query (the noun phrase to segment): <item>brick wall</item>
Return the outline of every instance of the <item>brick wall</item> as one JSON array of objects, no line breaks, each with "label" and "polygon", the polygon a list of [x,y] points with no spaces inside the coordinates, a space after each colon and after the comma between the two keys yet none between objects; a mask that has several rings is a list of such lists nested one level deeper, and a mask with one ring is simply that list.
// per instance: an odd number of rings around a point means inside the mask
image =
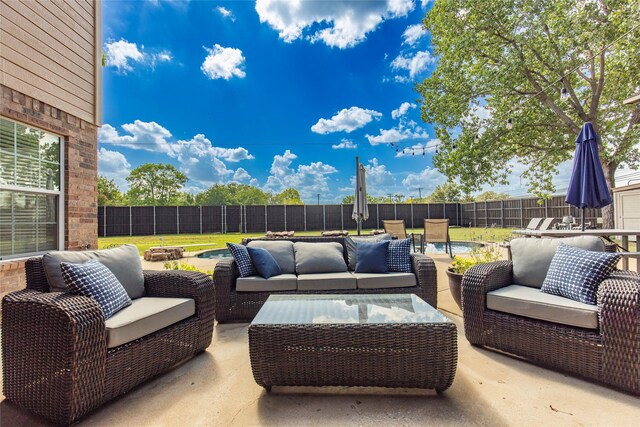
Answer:
[{"label": "brick wall", "polygon": [[[0,84],[1,97],[0,104],[0,115],[62,136],[64,140],[64,180],[65,240],[64,245],[66,249],[77,250],[88,244],[92,248],[97,248],[97,128],[98,127],[47,104]],[[25,287],[24,268],[24,261],[0,261],[0,297],[8,292]]]}]

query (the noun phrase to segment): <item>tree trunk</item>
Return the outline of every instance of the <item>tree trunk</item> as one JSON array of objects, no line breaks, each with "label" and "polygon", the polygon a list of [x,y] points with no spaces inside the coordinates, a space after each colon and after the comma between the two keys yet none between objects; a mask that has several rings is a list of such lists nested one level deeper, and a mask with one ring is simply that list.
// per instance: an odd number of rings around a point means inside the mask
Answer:
[{"label": "tree trunk", "polygon": [[[607,163],[603,161],[602,165],[605,176],[606,181],[610,191],[615,187],[615,173],[617,169],[618,164],[611,162]],[[608,229],[614,229],[614,205],[613,203],[609,205],[602,208],[601,210],[603,221],[603,228]]]}]

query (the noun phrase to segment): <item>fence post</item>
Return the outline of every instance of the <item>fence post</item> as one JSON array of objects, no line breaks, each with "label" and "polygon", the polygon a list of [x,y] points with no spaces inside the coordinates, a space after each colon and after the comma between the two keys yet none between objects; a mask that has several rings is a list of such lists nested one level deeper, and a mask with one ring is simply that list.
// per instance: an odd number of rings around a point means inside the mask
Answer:
[{"label": "fence post", "polygon": [[[106,238],[107,234],[107,213],[106,206],[103,206],[103,234]],[[154,216],[154,235],[155,233],[155,214]]]},{"label": "fence post", "polygon": [[323,231],[326,231],[326,205],[323,204]]},{"label": "fence post", "polygon": [[430,219],[431,219],[430,212],[430,203],[427,203],[427,218]]},{"label": "fence post", "polygon": [[501,200],[501,226],[503,229],[504,225],[504,200]]},{"label": "fence post", "polygon": [[264,206],[265,218],[265,233],[269,232],[268,231],[268,218],[267,209],[267,205]]},{"label": "fence post", "polygon": [[133,207],[129,206],[129,226],[130,236],[132,236],[132,208]]},{"label": "fence post", "polygon": [[201,235],[203,230],[202,223],[202,206],[199,206],[199,218],[200,224],[199,222],[200,229],[200,233]]},{"label": "fence post", "polygon": [[473,226],[476,227],[477,227],[477,202],[474,201],[473,203],[474,205],[474,215]]},{"label": "fence post", "polygon": [[519,206],[520,210],[520,216],[521,228],[524,228],[524,219],[523,204],[523,200],[521,197]]},{"label": "fence post", "polygon": [[379,214],[379,204],[376,204],[376,228],[379,229],[380,229]]},{"label": "fence post", "polygon": [[545,209],[545,218],[548,218],[549,217],[548,212],[548,199],[546,198],[544,199]]},{"label": "fence post", "polygon": [[460,226],[460,212],[462,205],[463,204],[457,203],[456,213],[457,217],[457,221],[456,225],[459,226]]},{"label": "fence post", "polygon": [[286,209],[286,205],[287,204],[283,205],[284,209],[284,231],[287,231],[287,220]]},{"label": "fence post", "polygon": [[414,216],[413,203],[410,204],[411,210],[411,228],[414,228]]},{"label": "fence post", "polygon": [[224,234],[226,232],[225,227],[225,217],[224,219],[225,211],[225,206],[223,205],[221,205],[221,232]]},{"label": "fence post", "polygon": [[394,203],[394,220],[397,220],[397,205],[398,204]]},{"label": "fence post", "polygon": [[156,235],[156,207],[154,204],[153,209],[153,234]]},{"label": "fence post", "polygon": [[341,204],[340,207],[341,205],[341,230],[344,230],[344,221],[343,206],[345,205]]},{"label": "fence post", "polygon": [[303,205],[303,215],[304,227],[304,231],[307,231],[307,220],[306,209],[306,205]]},{"label": "fence post", "polygon": [[176,206],[176,210],[177,228],[177,234],[180,234],[180,223],[179,210],[179,206]]}]

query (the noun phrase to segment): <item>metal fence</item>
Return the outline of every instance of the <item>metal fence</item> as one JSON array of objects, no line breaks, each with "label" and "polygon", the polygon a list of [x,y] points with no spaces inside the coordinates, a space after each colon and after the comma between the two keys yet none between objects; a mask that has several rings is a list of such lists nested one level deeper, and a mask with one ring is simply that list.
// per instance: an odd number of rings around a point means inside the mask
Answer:
[{"label": "metal fence", "polygon": [[[357,223],[352,219],[353,205],[234,205],[228,206],[130,206],[123,207],[103,206],[98,208],[98,233],[99,237],[112,236],[127,236],[196,233],[220,233],[231,232],[260,233],[268,231],[313,231],[354,229]],[[363,229],[383,228],[382,220],[391,219],[403,219],[408,228],[422,228],[423,218],[449,218],[451,225],[463,225],[461,205],[457,203],[432,203],[430,204],[369,204],[369,219],[363,222]]]},{"label": "metal fence", "polygon": [[[198,233],[220,233],[231,232],[260,233],[268,231],[313,231],[355,229],[356,224],[351,217],[353,210],[353,205],[235,205],[231,206],[156,206],[98,207],[98,233],[99,237],[112,236],[127,236]],[[555,196],[540,203],[538,198],[514,199],[497,201],[462,203],[398,204],[369,204],[369,219],[362,224],[364,229],[382,228],[382,221],[389,219],[403,219],[408,228],[422,228],[424,218],[448,218],[453,226],[523,228],[535,217],[554,217],[559,219],[567,215],[580,217],[580,210],[564,203],[564,196]],[[600,215],[600,209],[586,209],[585,220],[594,224]]]}]

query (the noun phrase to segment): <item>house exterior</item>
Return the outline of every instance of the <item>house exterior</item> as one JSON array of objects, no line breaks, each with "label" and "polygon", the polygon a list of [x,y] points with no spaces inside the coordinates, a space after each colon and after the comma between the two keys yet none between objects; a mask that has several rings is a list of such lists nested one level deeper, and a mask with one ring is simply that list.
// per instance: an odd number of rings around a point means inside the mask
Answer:
[{"label": "house exterior", "polygon": [[92,0],[57,0],[39,1],[0,1],[0,296],[25,286],[24,261],[29,257],[57,249],[77,250],[97,246],[97,131],[101,123],[101,51],[101,2]]}]

